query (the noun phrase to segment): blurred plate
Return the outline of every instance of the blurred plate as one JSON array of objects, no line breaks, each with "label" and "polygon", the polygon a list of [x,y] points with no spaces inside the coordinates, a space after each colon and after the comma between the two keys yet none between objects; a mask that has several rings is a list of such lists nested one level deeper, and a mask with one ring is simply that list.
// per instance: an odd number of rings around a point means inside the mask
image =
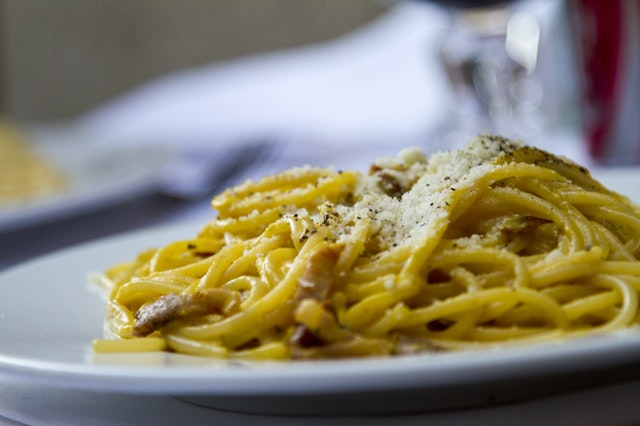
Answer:
[{"label": "blurred plate", "polygon": [[68,134],[55,134],[50,137],[35,138],[32,149],[49,161],[63,173],[66,180],[65,186],[57,192],[39,198],[0,206],[0,232],[15,230],[104,208],[139,195],[152,192],[160,186],[165,167],[172,155],[167,149],[150,145],[130,144],[99,144]]}]

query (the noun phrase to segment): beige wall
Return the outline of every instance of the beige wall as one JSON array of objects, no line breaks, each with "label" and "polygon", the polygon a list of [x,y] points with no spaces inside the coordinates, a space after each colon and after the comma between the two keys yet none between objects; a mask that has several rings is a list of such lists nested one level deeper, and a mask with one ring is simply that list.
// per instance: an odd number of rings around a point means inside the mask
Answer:
[{"label": "beige wall", "polygon": [[368,22],[384,10],[384,3],[373,0],[0,0],[0,111],[15,119],[45,121],[69,118],[119,93],[156,76],[172,71],[238,56],[331,39]]}]

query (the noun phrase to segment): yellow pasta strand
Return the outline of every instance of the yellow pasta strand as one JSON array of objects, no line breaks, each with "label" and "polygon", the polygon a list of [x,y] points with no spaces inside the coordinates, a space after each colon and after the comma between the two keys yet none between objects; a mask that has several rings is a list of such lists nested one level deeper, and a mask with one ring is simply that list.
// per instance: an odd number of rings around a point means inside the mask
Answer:
[{"label": "yellow pasta strand", "polygon": [[137,258],[109,268],[98,280],[108,293],[106,325],[114,340],[104,339],[94,342],[95,352],[165,350],[197,356],[248,360],[378,356],[393,356],[432,350],[475,350],[521,344],[533,344],[638,326],[638,293],[640,289],[640,209],[626,198],[603,187],[584,168],[540,150],[495,136],[486,135],[476,138],[464,150],[437,153],[428,158],[417,150],[404,150],[395,158],[377,159],[367,173],[300,167],[231,188],[211,200],[218,215],[204,225],[198,234],[156,249],[142,251]]}]

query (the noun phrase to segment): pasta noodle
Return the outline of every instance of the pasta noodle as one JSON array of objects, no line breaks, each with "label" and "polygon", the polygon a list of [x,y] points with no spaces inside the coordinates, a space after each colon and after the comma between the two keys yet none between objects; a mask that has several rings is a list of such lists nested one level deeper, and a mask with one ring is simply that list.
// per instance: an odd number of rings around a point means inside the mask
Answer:
[{"label": "pasta noodle", "polygon": [[59,192],[65,185],[65,178],[62,172],[55,167],[51,162],[34,152],[28,145],[25,138],[20,132],[10,125],[0,121],[0,207],[18,204]]},{"label": "pasta noodle", "polygon": [[562,339],[635,326],[638,322],[638,293],[640,289],[640,210],[626,198],[601,186],[584,168],[540,150],[496,136],[481,135],[462,150],[436,153],[428,158],[417,149],[402,150],[396,158],[378,159],[367,173],[308,167],[295,168],[256,182],[248,181],[213,197],[212,206],[219,213],[192,238],[143,252],[135,259],[112,267],[100,277],[108,291],[106,327],[113,339],[95,341],[95,351],[167,350],[191,355],[245,359],[304,359],[402,355],[427,351],[457,350]]}]

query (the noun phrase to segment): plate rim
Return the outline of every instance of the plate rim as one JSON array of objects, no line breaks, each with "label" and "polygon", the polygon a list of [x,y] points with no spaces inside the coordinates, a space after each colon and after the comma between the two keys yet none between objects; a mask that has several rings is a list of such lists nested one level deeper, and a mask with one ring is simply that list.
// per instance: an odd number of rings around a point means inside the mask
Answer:
[{"label": "plate rim", "polygon": [[[74,342],[81,353],[83,362],[65,362],[19,357],[10,354],[0,346],[0,374],[48,384],[62,385],[79,389],[135,393],[202,393],[212,395],[248,395],[311,393],[339,391],[390,390],[409,387],[431,388],[486,381],[523,379],[536,374],[550,374],[567,370],[592,371],[625,363],[634,364],[634,356],[640,349],[640,330],[633,328],[616,332],[564,341],[504,348],[436,354],[427,354],[387,358],[350,360],[244,364],[238,368],[209,369],[203,373],[202,358],[187,357],[190,365],[173,365],[163,353],[160,366],[104,365],[91,360],[90,341]],[[48,267],[53,263],[75,258],[80,252],[89,255],[124,246],[135,253],[144,247],[134,246],[144,241],[169,241],[182,235],[189,239],[201,224],[190,223],[156,227],[124,233],[81,244],[45,255],[10,268],[0,274],[0,295],[10,279]],[[99,299],[88,286],[84,285],[81,297]],[[0,297],[0,323],[3,319],[3,304]],[[129,356],[124,356],[126,363],[133,359]],[[524,369],[524,365],[536,367]]]}]

